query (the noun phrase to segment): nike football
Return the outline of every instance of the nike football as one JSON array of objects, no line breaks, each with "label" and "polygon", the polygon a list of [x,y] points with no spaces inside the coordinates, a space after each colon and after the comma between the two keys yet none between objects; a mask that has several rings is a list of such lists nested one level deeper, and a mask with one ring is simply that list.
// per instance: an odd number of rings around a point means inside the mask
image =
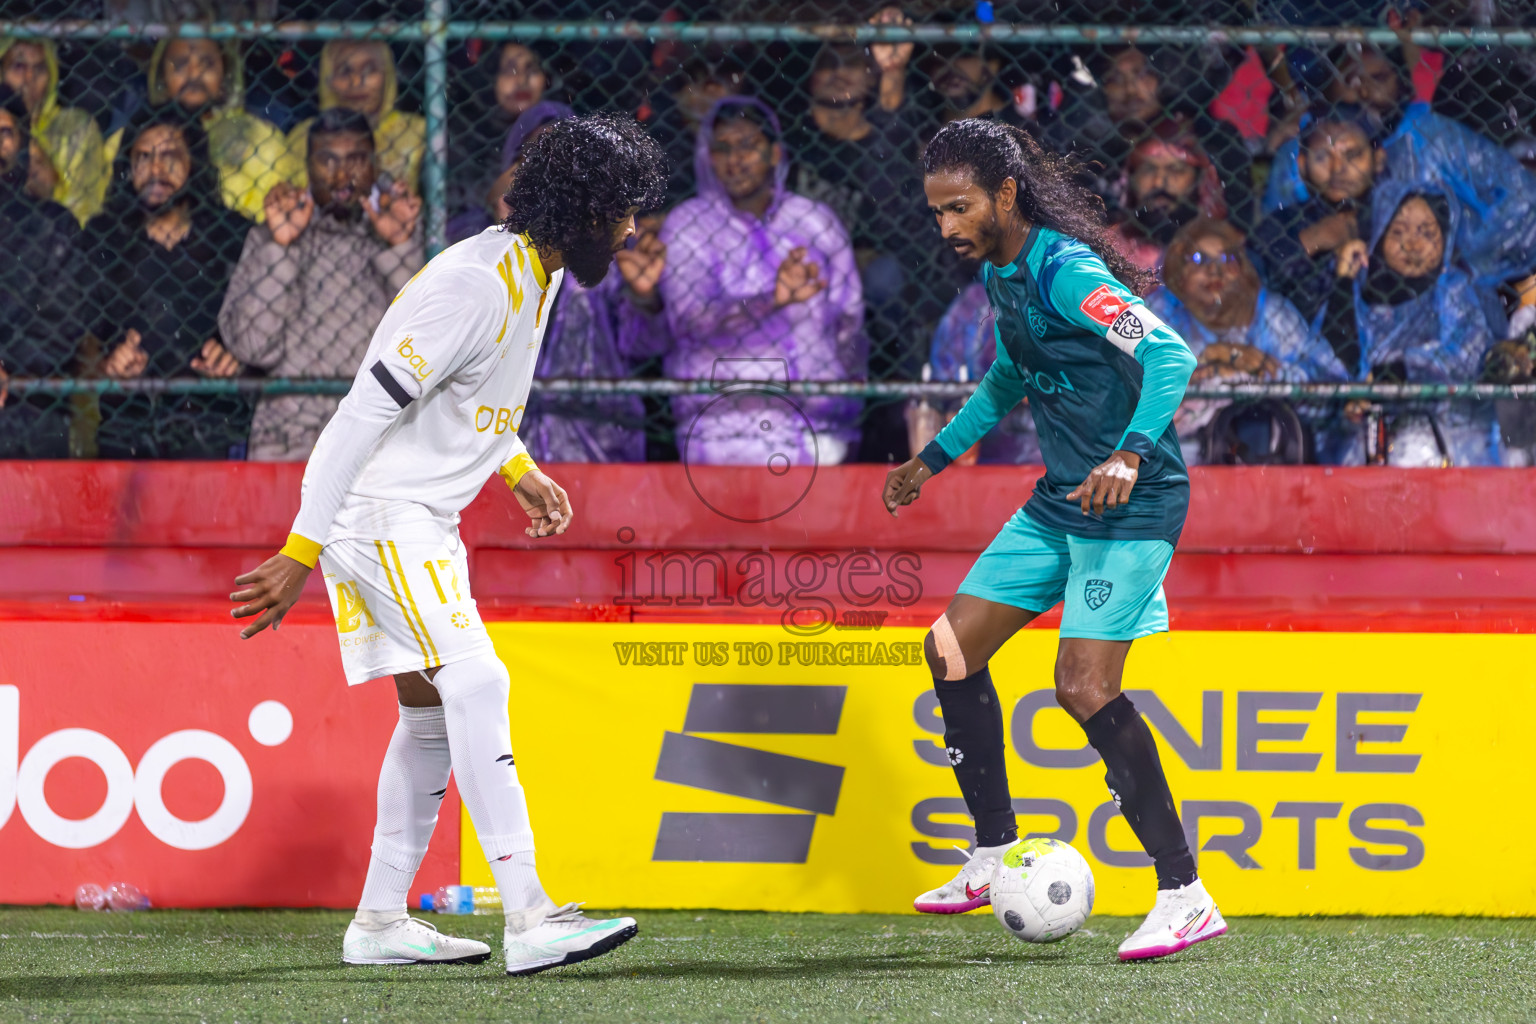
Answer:
[{"label": "nike football", "polygon": [[1082,855],[1069,844],[1049,838],[1032,838],[1017,843],[1007,851],[999,862],[990,887],[991,907],[998,920],[1008,932],[1023,941],[1042,943],[1058,941],[1079,930],[1091,912],[1094,899],[1094,881],[1090,867]]}]

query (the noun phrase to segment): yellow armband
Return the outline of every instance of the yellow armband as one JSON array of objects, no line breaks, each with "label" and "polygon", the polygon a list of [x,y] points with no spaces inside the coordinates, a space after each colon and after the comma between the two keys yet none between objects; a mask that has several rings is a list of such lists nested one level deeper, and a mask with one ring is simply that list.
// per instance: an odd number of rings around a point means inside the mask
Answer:
[{"label": "yellow armband", "polygon": [[530,456],[525,453],[520,453],[514,457],[498,471],[504,477],[509,487],[514,488],[523,476],[527,473],[538,468]]},{"label": "yellow armband", "polygon": [[316,566],[322,545],[296,533],[290,533],[280,553],[289,557],[312,569]]}]

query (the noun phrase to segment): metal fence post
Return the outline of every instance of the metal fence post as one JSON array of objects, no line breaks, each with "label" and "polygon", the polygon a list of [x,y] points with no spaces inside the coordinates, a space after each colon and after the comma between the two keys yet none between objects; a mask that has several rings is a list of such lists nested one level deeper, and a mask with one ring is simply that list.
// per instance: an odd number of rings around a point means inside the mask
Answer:
[{"label": "metal fence post", "polygon": [[427,146],[422,172],[426,255],[429,260],[447,247],[446,177],[448,144],[447,127],[447,30],[448,0],[428,0],[425,7],[424,36],[425,115]]}]

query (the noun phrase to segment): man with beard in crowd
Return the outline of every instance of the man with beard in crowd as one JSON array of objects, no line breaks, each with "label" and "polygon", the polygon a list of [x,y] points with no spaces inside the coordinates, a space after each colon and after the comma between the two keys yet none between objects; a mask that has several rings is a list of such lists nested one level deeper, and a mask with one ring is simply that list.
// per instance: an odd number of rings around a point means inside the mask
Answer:
[{"label": "man with beard in crowd", "polygon": [[1059,152],[1071,154],[1108,179],[1091,182],[1096,191],[1108,196],[1115,168],[1121,167],[1134,147],[1147,138],[1175,131],[1189,132],[1214,167],[1235,222],[1241,229],[1251,221],[1253,200],[1252,157],[1237,127],[1208,113],[1211,102],[1228,83],[1241,54],[1213,44],[1205,47],[1108,47],[1092,52],[1085,70],[1093,85],[1084,89],[1078,76],[1067,75],[1062,82],[1065,92],[1059,112],[1043,127],[1042,141]]},{"label": "man with beard in crowd", "polygon": [[148,75],[148,96],[150,104],[172,103],[199,121],[208,136],[210,155],[219,175],[221,195],[226,205],[252,220],[262,219],[264,198],[273,185],[293,177],[297,170],[280,129],[245,108],[243,66],[238,45],[231,40],[222,45],[211,39],[178,38],[160,41],[153,54]]},{"label": "man with beard in crowd", "polygon": [[[114,167],[112,188],[102,213],[87,223],[84,239],[93,291],[89,307],[98,317],[93,332],[109,352],[101,368],[106,376],[122,380],[234,376],[241,368],[218,338],[217,313],[249,223],[224,207],[202,127],[179,108],[170,107],[151,112],[137,129],[130,126]],[[103,396],[97,446],[102,458],[242,458],[251,408],[243,398],[221,395],[154,396]]]},{"label": "man with beard in crowd", "polygon": [[[393,298],[424,263],[418,222],[422,202],[398,182],[387,193],[377,190],[374,133],[363,113],[336,106],[322,113],[309,129],[308,192],[282,182],[266,197],[266,224],[251,231],[218,319],[232,351],[242,360],[279,377],[347,377],[355,372],[376,325]],[[263,399],[257,407],[249,452],[252,460],[293,461],[306,459],[325,424],[335,412],[340,399],[322,395],[289,395]]]},{"label": "man with beard in crowd", "polygon": [[39,200],[28,193],[30,137],[27,108],[20,94],[0,83],[0,235],[8,240],[0,256],[0,458],[66,457],[69,453],[69,419],[67,406],[61,397],[8,395],[8,376],[49,377],[67,374],[72,367],[81,330],[79,319],[80,277],[75,245],[80,227],[66,208],[50,200]]},{"label": "man with beard in crowd", "polygon": [[1192,133],[1171,122],[1164,122],[1132,150],[1125,169],[1123,208],[1130,214],[1114,229],[1123,252],[1138,267],[1155,272],[1162,266],[1164,251],[1180,227],[1198,215],[1223,220],[1227,211],[1217,171]]}]

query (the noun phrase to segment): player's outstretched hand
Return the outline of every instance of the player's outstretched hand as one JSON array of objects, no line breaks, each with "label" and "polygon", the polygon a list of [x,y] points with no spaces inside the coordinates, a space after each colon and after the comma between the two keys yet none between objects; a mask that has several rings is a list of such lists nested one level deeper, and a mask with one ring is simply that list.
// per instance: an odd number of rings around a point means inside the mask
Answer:
[{"label": "player's outstretched hand", "polygon": [[570,526],[573,516],[568,497],[564,490],[540,470],[534,469],[525,473],[513,489],[514,495],[531,520],[530,525],[524,529],[528,536],[535,538],[563,534]]},{"label": "player's outstretched hand", "polygon": [[275,631],[284,617],[301,595],[311,569],[295,559],[280,553],[271,557],[254,570],[237,577],[235,583],[242,588],[229,595],[233,602],[245,602],[231,611],[232,617],[239,619],[257,616],[256,620],[241,631],[241,639],[248,639],[270,626]]},{"label": "player's outstretched hand", "polygon": [[912,504],[919,497],[921,486],[933,475],[921,458],[914,458],[888,472],[883,491],[883,501],[887,510],[893,517],[897,517],[899,507]]},{"label": "player's outstretched hand", "polygon": [[1094,513],[1099,514],[1127,503],[1139,475],[1140,456],[1130,452],[1117,450],[1104,462],[1092,470],[1084,482],[1066,496],[1066,501],[1080,500],[1083,515],[1088,515],[1091,509]]}]

